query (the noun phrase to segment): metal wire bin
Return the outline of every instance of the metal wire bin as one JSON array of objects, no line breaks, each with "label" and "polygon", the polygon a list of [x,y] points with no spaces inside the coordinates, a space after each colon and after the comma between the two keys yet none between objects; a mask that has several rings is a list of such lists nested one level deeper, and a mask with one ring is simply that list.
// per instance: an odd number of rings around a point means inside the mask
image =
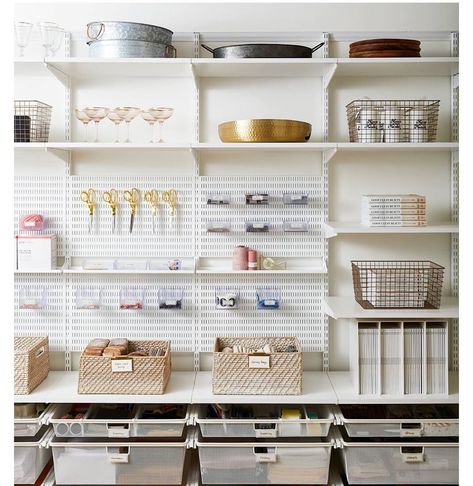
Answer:
[{"label": "metal wire bin", "polygon": [[50,125],[52,106],[36,100],[14,100],[14,142],[48,142]]},{"label": "metal wire bin", "polygon": [[436,141],[436,136],[440,100],[354,100],[346,106],[349,130],[350,142],[371,143],[398,143],[405,142],[415,143],[432,142]]},{"label": "metal wire bin", "polygon": [[444,271],[444,267],[430,261],[351,261],[355,299],[364,309],[389,309],[393,308],[416,309],[438,309],[440,305]]}]

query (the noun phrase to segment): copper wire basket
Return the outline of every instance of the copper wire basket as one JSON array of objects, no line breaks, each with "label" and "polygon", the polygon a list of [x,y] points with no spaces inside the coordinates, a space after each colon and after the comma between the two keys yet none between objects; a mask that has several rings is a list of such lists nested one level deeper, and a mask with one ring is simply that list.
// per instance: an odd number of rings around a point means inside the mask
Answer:
[{"label": "copper wire basket", "polygon": [[440,305],[444,271],[443,267],[431,261],[351,261],[355,300],[365,309],[438,309]]}]

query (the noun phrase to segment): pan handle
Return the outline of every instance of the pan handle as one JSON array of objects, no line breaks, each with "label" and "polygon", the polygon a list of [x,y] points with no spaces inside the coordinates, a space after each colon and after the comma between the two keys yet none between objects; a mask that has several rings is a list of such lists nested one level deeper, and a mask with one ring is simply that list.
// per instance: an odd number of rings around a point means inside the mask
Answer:
[{"label": "pan handle", "polygon": [[[88,24],[87,25],[87,34],[88,38],[92,40],[96,40],[100,38],[103,34],[105,30],[105,24],[101,22],[92,22]],[[91,34],[91,30],[90,30],[92,26],[97,26],[99,24],[100,28],[98,32],[95,36]]]},{"label": "pan handle", "polygon": [[214,50],[215,49],[213,49],[208,46],[204,44],[201,44],[202,47],[209,52],[213,54]]},{"label": "pan handle", "polygon": [[311,47],[311,52],[313,53],[319,49],[324,45],[324,42],[323,42],[319,44],[312,48]]}]

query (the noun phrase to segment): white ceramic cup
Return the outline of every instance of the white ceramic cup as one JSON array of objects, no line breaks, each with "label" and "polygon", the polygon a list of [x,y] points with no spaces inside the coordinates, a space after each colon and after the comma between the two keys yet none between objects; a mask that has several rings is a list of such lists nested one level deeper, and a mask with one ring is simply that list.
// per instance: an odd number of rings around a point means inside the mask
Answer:
[{"label": "white ceramic cup", "polygon": [[404,134],[405,121],[404,110],[398,107],[388,108],[384,111],[383,111],[381,116],[383,131],[384,129],[384,142],[389,143],[398,143],[404,141],[403,132]]},{"label": "white ceramic cup", "polygon": [[426,110],[422,109],[411,109],[408,115],[409,117],[409,141],[413,143],[420,143],[428,141],[428,114]]},{"label": "white ceramic cup", "polygon": [[357,127],[358,141],[362,143],[373,143],[382,142],[382,134],[380,116],[379,110],[371,108],[362,108],[357,116]]}]

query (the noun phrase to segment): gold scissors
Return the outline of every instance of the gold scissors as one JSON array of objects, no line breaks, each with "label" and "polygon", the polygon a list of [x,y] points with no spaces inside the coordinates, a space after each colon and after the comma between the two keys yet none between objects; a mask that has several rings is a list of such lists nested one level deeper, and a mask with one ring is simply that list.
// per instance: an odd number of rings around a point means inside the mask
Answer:
[{"label": "gold scissors", "polygon": [[130,225],[129,232],[132,233],[133,229],[136,212],[137,206],[140,200],[140,191],[136,188],[131,188],[133,189],[124,191],[123,196],[125,200],[129,203],[131,212],[130,221]]},{"label": "gold scissors", "polygon": [[157,211],[159,203],[159,195],[157,190],[153,189],[151,191],[147,191],[145,194],[145,201],[149,203],[151,207],[152,217],[152,226],[153,234],[155,234],[156,226],[155,224],[156,220]]},{"label": "gold scissors", "polygon": [[118,191],[113,188],[103,193],[103,200],[110,206],[112,213],[112,233],[115,233],[116,225],[116,216],[118,204]]},{"label": "gold scissors", "polygon": [[171,189],[168,191],[164,191],[162,194],[162,200],[167,204],[170,216],[169,225],[170,226],[172,226],[175,217],[177,202],[177,192],[175,189]]},{"label": "gold scissors", "polygon": [[89,235],[92,231],[93,223],[94,210],[96,198],[96,193],[94,189],[90,188],[86,191],[82,191],[80,195],[81,201],[88,205],[89,213],[89,218],[88,229]]}]

